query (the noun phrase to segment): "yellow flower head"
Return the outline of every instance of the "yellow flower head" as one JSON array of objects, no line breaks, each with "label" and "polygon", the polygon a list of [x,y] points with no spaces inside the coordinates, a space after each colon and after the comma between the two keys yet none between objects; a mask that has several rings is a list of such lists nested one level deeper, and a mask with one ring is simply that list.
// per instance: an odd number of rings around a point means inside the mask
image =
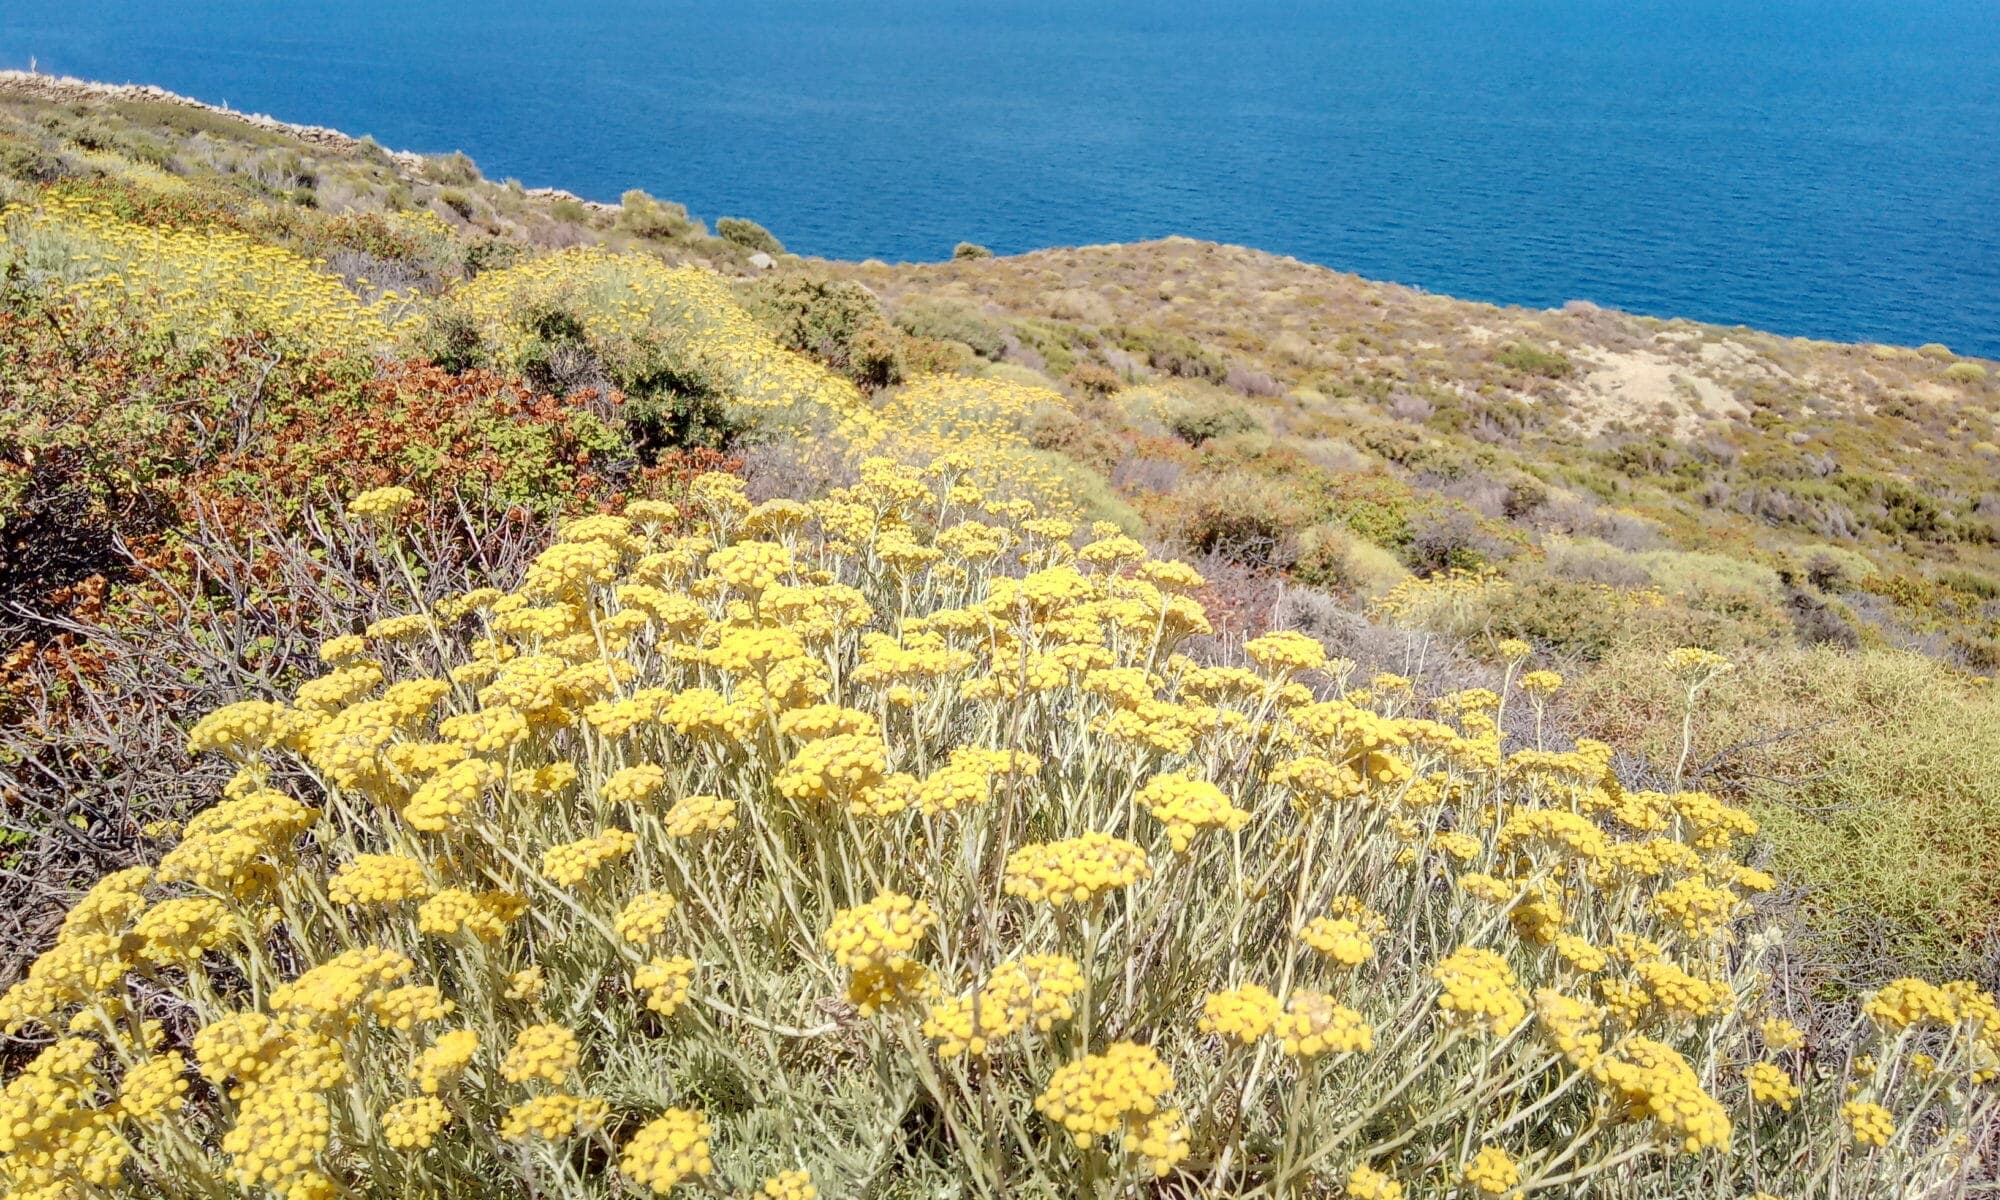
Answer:
[{"label": "yellow flower head", "polygon": [[1009,854],[1004,871],[1004,889],[1009,894],[1058,907],[1071,903],[1085,903],[1109,891],[1121,888],[1151,876],[1151,869],[1143,848],[1099,831],[1064,841],[1031,844]]},{"label": "yellow flower head", "polygon": [[500,1065],[500,1073],[508,1082],[523,1083],[536,1078],[560,1085],[580,1064],[580,1045],[575,1034],[563,1025],[541,1024],[526,1027],[519,1032]]},{"label": "yellow flower head", "polygon": [[906,957],[934,926],[937,917],[928,902],[893,892],[883,892],[867,903],[837,912],[825,933],[823,942],[841,965],[855,971],[884,966],[897,959]]},{"label": "yellow flower head", "polygon": [[669,1109],[658,1118],[645,1125],[627,1142],[621,1154],[619,1169],[632,1182],[663,1196],[687,1178],[708,1176],[713,1170],[708,1141],[712,1130],[700,1113],[683,1109]]}]

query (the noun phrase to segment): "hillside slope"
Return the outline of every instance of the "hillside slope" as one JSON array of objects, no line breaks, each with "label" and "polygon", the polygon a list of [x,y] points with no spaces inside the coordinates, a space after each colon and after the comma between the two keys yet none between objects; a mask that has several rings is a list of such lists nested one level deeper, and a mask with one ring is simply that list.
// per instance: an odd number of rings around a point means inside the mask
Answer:
[{"label": "hillside slope", "polygon": [[[1209,578],[1202,597],[1226,639],[1280,624],[1309,628],[1342,655],[1435,692],[1498,679],[1511,638],[1569,679],[1546,713],[1551,731],[1612,737],[1658,779],[1684,759],[1697,780],[1756,806],[1773,856],[1829,932],[1827,970],[1872,972],[1891,960],[1982,960],[2000,905],[1985,865],[2000,848],[2000,754],[1990,677],[2000,649],[2000,377],[1942,347],[1847,346],[1577,306],[1546,312],[1463,302],[1250,250],[1181,239],[901,265],[802,260],[752,221],[700,219],[637,192],[615,207],[485,179],[463,155],[414,155],[164,94],[19,75],[0,76],[0,205],[9,208],[0,374],[0,608],[18,753],[45,757],[82,669],[51,648],[148,644],[102,622],[159,620],[178,603],[266,605],[241,636],[265,682],[312,668],[301,619],[251,579],[217,579],[206,539],[267,528],[283,543],[339,492],[402,482],[451,499],[460,511],[434,538],[483,570],[521,549],[514,526],[669,492],[694,469],[736,462],[758,497],[809,497],[852,480],[851,451],[971,452],[989,483],[1191,556]],[[131,830],[126,779],[104,762],[66,751],[61,766],[11,782],[21,836],[47,836],[22,794],[60,814],[102,796]],[[1729,654],[1739,669],[1687,731],[1659,656],[1690,644]],[[220,679],[243,666],[163,657],[180,679]],[[93,837],[59,850],[69,863],[107,852]]]}]

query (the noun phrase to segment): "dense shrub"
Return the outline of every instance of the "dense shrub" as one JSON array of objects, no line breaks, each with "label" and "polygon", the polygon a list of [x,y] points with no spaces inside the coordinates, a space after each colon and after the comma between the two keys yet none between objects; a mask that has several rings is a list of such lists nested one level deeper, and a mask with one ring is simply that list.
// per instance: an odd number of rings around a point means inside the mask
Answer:
[{"label": "dense shrub", "polygon": [[675,202],[657,200],[641,190],[633,189],[622,194],[616,224],[622,230],[640,238],[670,241],[706,236],[706,229],[701,223],[690,216],[685,206]]},{"label": "dense shrub", "polygon": [[1522,373],[1551,379],[1565,377],[1575,369],[1570,359],[1558,351],[1545,350],[1526,342],[1506,342],[1495,355],[1495,361],[1501,365]]},{"label": "dense shrub", "polygon": [[960,242],[954,246],[952,257],[956,260],[975,260],[993,258],[993,252],[984,246],[969,242]]},{"label": "dense shrub", "polygon": [[424,161],[421,171],[422,176],[432,183],[452,187],[466,187],[480,181],[481,175],[477,166],[471,158],[462,152],[454,152],[449,154],[428,156]]},{"label": "dense shrub", "polygon": [[1262,429],[1255,417],[1241,405],[1215,393],[1176,392],[1161,410],[1162,421],[1173,434],[1191,445],[1199,445],[1210,440]]},{"label": "dense shrub", "polygon": [[884,383],[893,372],[894,344],[886,317],[875,297],[860,285],[803,272],[790,272],[762,277],[745,286],[742,293],[747,307],[782,346],[815,356],[840,371],[865,382]]},{"label": "dense shrub", "polygon": [[1209,348],[1184,335],[1141,327],[1129,327],[1121,331],[1120,343],[1125,351],[1142,356],[1147,365],[1172,377],[1220,385],[1228,378],[1228,365],[1221,356]]},{"label": "dense shrub", "polygon": [[[1816,1023],[1768,973],[1784,964],[1750,906],[1773,882],[1739,857],[1756,823],[1706,792],[1626,790],[1604,745],[1505,747],[1497,707],[1544,704],[1559,682],[1545,672],[1442,698],[1446,722],[1402,716],[1411,681],[1383,675],[1352,691],[1319,642],[1295,633],[1260,637],[1212,667],[1174,651],[1209,628],[1186,565],[1150,561],[1135,541],[998,515],[936,472],[875,459],[837,500],[751,507],[738,480],[695,479],[685,508],[661,503],[574,523],[513,590],[451,595],[322,645],[327,671],[278,701],[239,701],[196,722],[187,750],[232,772],[212,808],[161,838],[156,864],[107,876],[78,903],[0,1016],[55,1039],[7,1083],[4,1171],[12,1184],[191,1196],[243,1185],[284,1196],[667,1194],[679,1185],[787,1196],[872,1187],[887,1195],[1318,1192],[1435,1197],[1557,1189],[1614,1200],[1690,1193],[1718,1175],[1788,1190],[1943,1197],[1970,1167],[1958,1141],[1987,1135],[1994,999],[1977,985],[1895,981],[1851,1021]],[[381,561],[401,561],[414,496],[393,488],[355,498]],[[1690,707],[1721,660],[1684,650],[1666,664]],[[171,996],[171,1021],[142,1028],[141,1013]]]},{"label": "dense shrub", "polygon": [[1291,565],[1297,554],[1295,536],[1311,521],[1311,509],[1293,489],[1281,481],[1245,470],[1198,475],[1182,485],[1177,494],[1180,541],[1196,553],[1217,555],[1242,564],[1282,568]]},{"label": "dense shrub", "polygon": [[[1811,949],[1831,975],[1862,971],[1864,980],[1879,980],[1900,969],[1959,969],[1989,954],[2000,925],[2000,894],[1988,865],[2000,847],[2000,697],[1924,656],[1881,650],[1852,653],[1823,648],[1741,656],[1738,670],[1716,686],[1693,720],[1695,782],[1743,795],[1765,824],[1780,873],[1805,885],[1815,941]],[[1671,688],[1638,652],[1620,652],[1580,683],[1574,702],[1586,727],[1660,761],[1678,754],[1681,718]]]},{"label": "dense shrub", "polygon": [[981,358],[998,360],[1008,347],[1008,331],[1004,325],[985,316],[977,307],[960,301],[939,297],[918,297],[897,308],[894,323],[908,334],[919,337],[960,342],[969,347]]},{"label": "dense shrub", "polygon": [[752,220],[734,217],[723,217],[718,220],[716,228],[717,235],[724,240],[751,250],[763,252],[774,256],[784,253],[784,245],[769,230]]}]

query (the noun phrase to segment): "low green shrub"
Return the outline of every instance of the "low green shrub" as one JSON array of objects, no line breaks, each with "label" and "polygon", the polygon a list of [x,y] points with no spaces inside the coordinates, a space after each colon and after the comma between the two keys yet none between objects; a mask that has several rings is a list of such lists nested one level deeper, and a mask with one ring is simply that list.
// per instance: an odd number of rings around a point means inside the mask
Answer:
[{"label": "low green shrub", "polygon": [[782,242],[766,228],[752,220],[734,217],[722,217],[717,221],[716,234],[724,240],[751,250],[776,256],[785,252]]},{"label": "low green shrub", "polygon": [[675,241],[706,236],[706,230],[702,223],[690,216],[685,206],[674,202],[657,200],[641,190],[634,189],[623,193],[617,220],[618,228],[636,237],[650,240]]},{"label": "low green shrub", "polygon": [[991,360],[998,359],[1006,350],[1008,335],[1005,325],[989,318],[974,305],[948,298],[919,296],[902,305],[895,313],[895,325],[912,336],[959,342],[971,348],[979,357]]},{"label": "low green shrub", "polygon": [[[1962,968],[1989,952],[2000,923],[2000,879],[1991,868],[2000,858],[2000,693],[1929,658],[1903,651],[1814,649],[1738,654],[1737,669],[1707,692],[1693,723],[1692,784],[1746,797],[1762,823],[1778,872],[1807,886],[1806,906],[1822,943],[1810,949],[1877,976],[1899,969]],[[1623,648],[1575,683],[1576,717],[1593,736],[1612,737],[1656,762],[1670,764],[1679,756],[1681,714],[1674,680],[1661,674],[1649,652]]]},{"label": "low green shrub", "polygon": [[1567,356],[1558,351],[1544,350],[1526,342],[1513,341],[1504,344],[1495,355],[1495,361],[1501,365],[1525,374],[1553,379],[1567,377],[1574,369],[1574,364]]}]

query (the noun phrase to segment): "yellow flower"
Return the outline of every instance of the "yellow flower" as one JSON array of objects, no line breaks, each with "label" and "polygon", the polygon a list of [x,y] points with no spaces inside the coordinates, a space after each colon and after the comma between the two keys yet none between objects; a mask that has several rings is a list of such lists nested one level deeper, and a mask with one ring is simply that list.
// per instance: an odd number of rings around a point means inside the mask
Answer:
[{"label": "yellow flower", "polygon": [[712,1130],[700,1113],[684,1109],[669,1109],[658,1118],[644,1126],[626,1144],[620,1157],[619,1170],[635,1184],[663,1195],[690,1177],[707,1177],[713,1169],[708,1142]]},{"label": "yellow flower", "polygon": [[519,1033],[500,1065],[500,1073],[508,1082],[521,1083],[536,1079],[559,1084],[580,1064],[580,1046],[576,1035],[564,1026],[551,1024],[525,1026]]},{"label": "yellow flower", "polygon": [[1516,682],[1519,688],[1532,696],[1546,696],[1560,689],[1563,683],[1563,678],[1559,673],[1548,670],[1536,670],[1523,673]]},{"label": "yellow flower", "polygon": [[985,1056],[991,1044],[1033,1024],[1044,1032],[1074,1015],[1073,998],[1082,992],[1085,983],[1078,963],[1060,955],[1036,955],[998,966],[984,985],[971,995],[932,1002],[921,1030],[938,1044],[939,1055],[949,1058],[963,1053]]},{"label": "yellow flower", "polygon": [[391,1147],[403,1150],[424,1150],[431,1146],[437,1135],[451,1122],[451,1113],[444,1103],[433,1096],[419,1096],[400,1101],[384,1112],[381,1119],[385,1139]]},{"label": "yellow flower", "polygon": [[1461,1174],[1463,1182],[1476,1189],[1479,1194],[1491,1196],[1505,1195],[1520,1184],[1521,1179],[1519,1170],[1513,1159],[1498,1147],[1486,1146],[1481,1148],[1463,1168]]},{"label": "yellow flower", "polygon": [[606,802],[620,804],[637,804],[649,799],[661,791],[666,782],[666,772],[662,767],[652,764],[641,764],[620,769],[610,775],[600,787],[599,794]]},{"label": "yellow flower", "polygon": [[1928,1022],[1948,1026],[1957,1020],[1957,1006],[1952,995],[1944,989],[1917,978],[1903,978],[1894,981],[1877,991],[1864,1005],[1864,1011],[1869,1018],[1889,1032],[1897,1033],[1912,1026]]},{"label": "yellow flower", "polygon": [[1723,1106],[1704,1091],[1697,1074],[1681,1054],[1665,1044],[1641,1037],[1626,1038],[1614,1053],[1603,1056],[1592,1070],[1610,1088],[1623,1097],[1629,1112],[1653,1118],[1689,1153],[1711,1148],[1728,1149],[1732,1128]]},{"label": "yellow flower", "polygon": [[231,1158],[230,1177],[243,1186],[276,1186],[306,1174],[329,1144],[332,1126],[330,1108],[320,1095],[288,1079],[257,1088],[246,1097],[233,1126],[222,1136],[221,1149]]},{"label": "yellow flower", "polygon": [[348,512],[360,517],[385,520],[399,515],[415,503],[417,498],[411,489],[399,486],[389,486],[374,489],[361,493],[348,502]]},{"label": "yellow flower", "polygon": [[179,1052],[167,1051],[138,1063],[127,1070],[119,1088],[119,1106],[126,1115],[136,1120],[148,1120],[178,1106],[188,1090],[187,1062]]},{"label": "yellow flower", "polygon": [[1034,1104],[1039,1112],[1065,1128],[1080,1147],[1088,1146],[1096,1137],[1119,1134],[1128,1153],[1137,1152],[1151,1161],[1155,1170],[1163,1175],[1187,1153],[1185,1120],[1178,1110],[1165,1109],[1164,1101],[1174,1088],[1173,1076],[1151,1047],[1118,1041],[1102,1052],[1060,1066]]},{"label": "yellow flower", "polygon": [[666,892],[643,892],[636,895],[629,901],[616,919],[615,927],[620,936],[630,943],[643,944],[656,938],[664,932],[676,904],[674,897]]},{"label": "yellow flower", "polygon": [[671,836],[686,839],[733,829],[737,827],[736,802],[709,795],[690,795],[677,800],[663,817],[664,830]]},{"label": "yellow flower", "polygon": [[606,866],[629,855],[637,845],[636,835],[626,830],[610,829],[593,836],[551,847],[543,855],[542,872],[552,882],[563,887],[575,887]]},{"label": "yellow flower", "polygon": [[1751,1097],[1758,1102],[1776,1105],[1788,1113],[1802,1093],[1788,1073],[1774,1064],[1760,1062],[1753,1065],[1744,1073]]},{"label": "yellow flower", "polygon": [[1703,648],[1682,647],[1672,650],[1667,656],[1667,667],[1676,674],[1693,677],[1710,676],[1731,670],[1733,665],[1726,657]]},{"label": "yellow flower", "polygon": [[1205,997],[1198,1027],[1202,1032],[1213,1033],[1246,1046],[1256,1042],[1275,1027],[1281,1012],[1279,1000],[1267,989],[1255,983],[1213,994]]},{"label": "yellow flower", "polygon": [[1233,806],[1224,792],[1212,783],[1181,773],[1155,775],[1140,789],[1136,801],[1166,825],[1173,848],[1177,853],[1187,851],[1194,834],[1205,827],[1235,832],[1249,823],[1252,814]]},{"label": "yellow flower", "polygon": [[824,934],[824,942],[838,963],[854,971],[883,966],[908,955],[936,923],[935,914],[928,902],[886,890],[865,904],[837,912]]},{"label": "yellow flower", "polygon": [[793,570],[791,553],[783,545],[767,542],[740,542],[710,554],[706,560],[709,570],[738,590],[753,595],[761,593]]},{"label": "yellow flower", "polygon": [[1804,1044],[1805,1034],[1800,1028],[1788,1020],[1773,1017],[1765,1019],[1760,1025],[1760,1034],[1767,1048],[1774,1053],[1783,1053]]},{"label": "yellow flower", "polygon": [[1303,1058],[1328,1053],[1341,1054],[1372,1050],[1374,1045],[1373,1030],[1355,1010],[1336,1004],[1328,996],[1304,989],[1294,991],[1273,1027],[1287,1054]]},{"label": "yellow flower", "polygon": [[1373,957],[1375,939],[1387,933],[1387,923],[1380,915],[1369,910],[1353,897],[1340,897],[1333,903],[1334,915],[1318,917],[1309,922],[1300,934],[1300,941],[1341,966],[1356,966]]},{"label": "yellow flower", "polygon": [[544,971],[538,963],[512,973],[508,977],[503,994],[506,999],[531,1004],[538,1002],[546,989],[547,981]]},{"label": "yellow flower", "polygon": [[1393,1180],[1387,1175],[1364,1165],[1356,1165],[1350,1172],[1346,1181],[1345,1193],[1349,1200],[1403,1200],[1405,1192],[1402,1184]]},{"label": "yellow flower", "polygon": [[778,774],[775,783],[781,794],[796,801],[819,800],[831,798],[844,799],[881,781],[887,770],[886,748],[878,736],[840,734],[806,743]]},{"label": "yellow flower", "polygon": [[417,1056],[410,1070],[410,1076],[425,1094],[436,1094],[455,1080],[470,1065],[479,1045],[477,1032],[470,1030],[453,1030],[440,1035],[432,1045]]},{"label": "yellow flower", "polygon": [[634,973],[632,983],[635,989],[646,994],[646,1008],[664,1017],[672,1016],[687,1000],[696,968],[695,962],[687,957],[654,958]]},{"label": "yellow flower", "polygon": [[500,1132],[508,1141],[523,1141],[532,1138],[554,1141],[594,1132],[610,1118],[610,1106],[603,1100],[560,1093],[553,1093],[534,1097],[510,1107],[504,1115]]},{"label": "yellow flower", "polygon": [[328,881],[328,897],[336,904],[393,904],[412,899],[422,899],[429,895],[423,864],[407,856],[363,854],[342,865]]},{"label": "yellow flower", "polygon": [[1009,854],[1005,867],[1004,888],[1007,894],[1060,907],[1068,903],[1084,903],[1106,892],[1125,887],[1152,874],[1144,851],[1134,844],[1098,831],[1065,841],[1031,844]]},{"label": "yellow flower", "polygon": [[759,1190],[760,1196],[765,1200],[815,1200],[818,1194],[809,1174],[802,1170],[787,1170],[764,1180]]},{"label": "yellow flower", "polygon": [[1527,1010],[1511,967],[1502,956],[1492,950],[1463,946],[1433,968],[1431,974],[1441,987],[1437,1004],[1453,1021],[1478,1027],[1497,1035],[1509,1034],[1526,1018]]},{"label": "yellow flower", "polygon": [[1862,1101],[1851,1101],[1843,1104],[1840,1111],[1842,1118],[1847,1124],[1851,1138],[1858,1145],[1877,1147],[1884,1147],[1895,1132],[1894,1116],[1880,1104]]}]

